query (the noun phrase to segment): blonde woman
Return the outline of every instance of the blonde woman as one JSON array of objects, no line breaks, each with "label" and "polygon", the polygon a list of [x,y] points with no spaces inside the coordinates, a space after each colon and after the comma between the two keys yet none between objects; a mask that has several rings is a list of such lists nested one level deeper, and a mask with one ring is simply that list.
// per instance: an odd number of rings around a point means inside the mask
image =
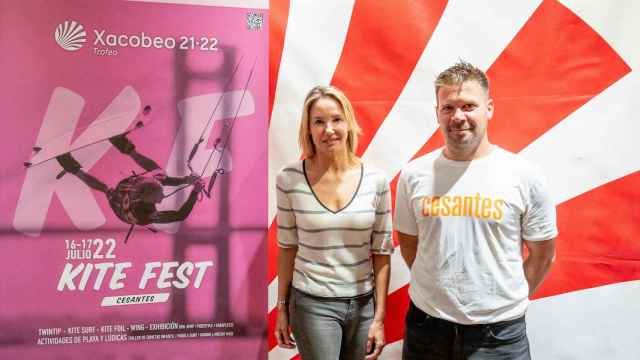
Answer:
[{"label": "blonde woman", "polygon": [[390,255],[393,251],[391,236],[391,200],[388,182],[381,172],[363,163],[355,154],[360,129],[356,121],[351,104],[342,91],[332,86],[317,86],[310,91],[305,99],[299,131],[299,144],[303,153],[303,159],[283,168],[276,178],[278,237],[280,252],[278,259],[278,314],[275,335],[279,345],[286,348],[297,347],[303,360],[348,360],[377,359],[385,344],[384,329],[385,308],[390,272]]}]

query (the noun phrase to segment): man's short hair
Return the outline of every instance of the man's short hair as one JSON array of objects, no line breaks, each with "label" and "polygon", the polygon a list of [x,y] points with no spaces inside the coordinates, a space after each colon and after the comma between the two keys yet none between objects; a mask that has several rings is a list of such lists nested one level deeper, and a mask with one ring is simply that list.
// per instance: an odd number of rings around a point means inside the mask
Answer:
[{"label": "man's short hair", "polygon": [[435,86],[436,100],[437,98],[438,92],[441,87],[446,86],[459,85],[467,81],[477,81],[485,91],[488,96],[489,92],[489,81],[485,72],[470,63],[460,60],[460,61],[442,72],[438,75],[435,81]]}]

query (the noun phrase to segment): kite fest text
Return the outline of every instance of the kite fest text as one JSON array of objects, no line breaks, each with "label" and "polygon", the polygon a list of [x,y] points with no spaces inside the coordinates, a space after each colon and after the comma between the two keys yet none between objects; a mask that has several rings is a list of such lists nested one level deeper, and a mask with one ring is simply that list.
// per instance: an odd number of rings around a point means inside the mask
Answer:
[{"label": "kite fest text", "polygon": [[[101,290],[105,282],[110,290],[124,289],[127,276],[126,270],[132,268],[132,262],[102,262],[100,263],[92,263],[66,264],[59,279],[57,287],[57,291],[74,290],[84,291],[88,285],[95,290]],[[188,261],[182,262],[172,261],[170,262],[149,262],[144,265],[144,271],[137,283],[139,289],[144,289],[155,284],[156,289],[163,289],[171,287],[183,289],[191,285],[195,288],[199,288],[209,268],[213,267],[213,261],[194,262]]]}]

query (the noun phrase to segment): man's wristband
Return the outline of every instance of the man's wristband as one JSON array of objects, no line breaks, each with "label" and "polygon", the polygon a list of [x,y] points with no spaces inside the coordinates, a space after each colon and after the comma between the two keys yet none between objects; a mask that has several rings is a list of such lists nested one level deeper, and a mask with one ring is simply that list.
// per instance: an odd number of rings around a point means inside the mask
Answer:
[{"label": "man's wristband", "polygon": [[286,300],[278,300],[277,302],[277,306],[278,308],[285,307],[288,305],[288,301]]}]

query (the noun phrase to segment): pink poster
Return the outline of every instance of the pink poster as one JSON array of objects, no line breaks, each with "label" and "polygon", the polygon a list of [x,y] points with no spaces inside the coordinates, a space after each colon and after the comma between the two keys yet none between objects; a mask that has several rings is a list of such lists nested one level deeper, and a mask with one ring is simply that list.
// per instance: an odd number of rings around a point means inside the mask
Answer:
[{"label": "pink poster", "polygon": [[3,160],[0,164],[0,273],[0,359],[251,359],[267,357],[265,340],[267,299],[265,234],[267,215],[267,10],[258,9],[131,2],[44,1],[0,2],[0,62]]}]

